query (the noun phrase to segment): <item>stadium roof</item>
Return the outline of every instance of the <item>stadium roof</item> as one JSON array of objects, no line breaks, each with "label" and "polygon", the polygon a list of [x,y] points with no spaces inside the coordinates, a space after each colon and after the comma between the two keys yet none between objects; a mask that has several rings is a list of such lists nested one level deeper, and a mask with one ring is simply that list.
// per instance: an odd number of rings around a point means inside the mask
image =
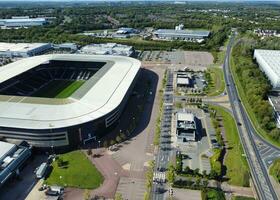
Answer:
[{"label": "stadium roof", "polygon": [[278,50],[271,50],[255,49],[255,55],[257,55],[258,54],[265,63],[267,67],[269,67],[279,78],[280,76],[280,51]]},{"label": "stadium roof", "polygon": [[71,54],[52,54],[48,55],[36,56],[20,60],[0,68],[0,83],[50,60],[80,61],[95,62],[105,62],[106,64],[84,84],[75,92],[69,97],[65,99],[54,99],[33,97],[11,96],[0,95],[0,126],[3,127],[32,129],[48,129],[68,127],[95,120],[114,110],[122,101],[139,70],[141,65],[140,61],[132,58],[119,56],[110,56]]}]

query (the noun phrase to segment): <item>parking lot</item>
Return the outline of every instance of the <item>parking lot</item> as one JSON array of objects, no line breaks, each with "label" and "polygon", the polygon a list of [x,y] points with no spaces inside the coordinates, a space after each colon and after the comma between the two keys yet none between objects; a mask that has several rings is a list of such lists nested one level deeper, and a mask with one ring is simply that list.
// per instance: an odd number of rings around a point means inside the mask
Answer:
[{"label": "parking lot", "polygon": [[159,64],[168,64],[175,69],[189,68],[190,69],[196,71],[200,71],[200,70],[204,71],[205,69],[213,64],[213,59],[214,61],[212,54],[208,52],[192,51],[181,51],[177,50],[179,51],[145,51],[140,54],[139,58],[144,64],[146,63]]},{"label": "parking lot", "polygon": [[41,155],[34,155],[32,159],[27,162],[26,165],[20,173],[20,175],[19,179],[13,179],[8,181],[4,186],[0,188],[0,199],[7,200],[24,200],[32,189],[36,184],[39,181],[35,178],[34,171],[41,163],[47,159],[47,156]]},{"label": "parking lot", "polygon": [[[187,166],[193,169],[200,169],[200,173],[204,170],[209,173],[211,169],[210,162],[208,158],[202,155],[208,155],[210,152],[210,135],[215,134],[208,131],[215,131],[209,127],[213,125],[207,123],[206,120],[207,117],[204,112],[200,109],[193,107],[194,108],[189,107],[185,107],[187,108],[183,108],[184,112],[188,112],[193,113],[197,120],[196,119],[197,129],[197,141],[195,142],[190,142],[182,144],[176,144],[178,149],[180,150],[183,155],[185,155],[183,161],[183,168],[184,170]],[[175,126],[173,129],[175,134],[176,128],[175,130]],[[175,124],[175,120],[174,123],[172,124]],[[176,110],[179,111],[181,110]]]}]

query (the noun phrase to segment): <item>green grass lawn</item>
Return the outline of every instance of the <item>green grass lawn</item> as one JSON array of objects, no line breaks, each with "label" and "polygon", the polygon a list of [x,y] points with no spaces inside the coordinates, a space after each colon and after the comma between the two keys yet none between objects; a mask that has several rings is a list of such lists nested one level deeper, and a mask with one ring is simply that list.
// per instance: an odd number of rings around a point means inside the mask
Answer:
[{"label": "green grass lawn", "polygon": [[210,79],[211,79],[208,83],[207,89],[206,90],[207,96],[216,96],[222,93],[225,89],[225,83],[222,69],[217,67],[212,67],[208,69],[208,71],[210,74]]},{"label": "green grass lawn", "polygon": [[276,159],[273,163],[269,169],[269,174],[274,177],[274,178],[279,184],[280,180],[280,159]]},{"label": "green grass lawn", "polygon": [[219,190],[213,189],[207,188],[209,189],[202,190],[201,192],[202,200],[225,200],[225,197],[224,192]]},{"label": "green grass lawn", "polygon": [[259,135],[269,142],[279,147],[280,147],[280,142],[278,142],[272,139],[269,135],[260,125],[256,117],[256,116],[247,100],[245,93],[238,78],[236,73],[235,72],[235,64],[232,57],[230,57],[230,64],[231,70],[236,87],[237,87],[238,93],[247,113],[248,114],[250,119],[253,124],[254,127]]},{"label": "green grass lawn", "polygon": [[92,189],[97,188],[101,185],[103,181],[103,177],[99,171],[95,167],[87,158],[83,152],[79,151],[73,151],[68,153],[59,155],[59,158],[61,158],[65,164],[66,167],[63,168],[59,168],[56,161],[52,163],[53,169],[50,175],[46,180],[46,184],[51,185],[56,185],[63,186],[80,188],[85,189]]},{"label": "green grass lawn", "polygon": [[234,200],[255,200],[255,198],[249,197],[237,196],[235,196],[231,199]]},{"label": "green grass lawn", "polygon": [[229,184],[240,186],[249,186],[249,176],[248,165],[246,159],[241,155],[245,153],[244,152],[241,144],[240,141],[237,128],[234,119],[231,114],[221,107],[217,106],[209,106],[217,111],[217,115],[222,117],[226,136],[228,143],[229,148],[227,150],[227,154],[225,158],[225,164],[227,168],[226,176],[229,178]]},{"label": "green grass lawn", "polygon": [[81,80],[77,81],[61,80],[54,80],[33,94],[32,96],[38,97],[53,98],[66,98],[68,97],[78,89],[85,81]]}]

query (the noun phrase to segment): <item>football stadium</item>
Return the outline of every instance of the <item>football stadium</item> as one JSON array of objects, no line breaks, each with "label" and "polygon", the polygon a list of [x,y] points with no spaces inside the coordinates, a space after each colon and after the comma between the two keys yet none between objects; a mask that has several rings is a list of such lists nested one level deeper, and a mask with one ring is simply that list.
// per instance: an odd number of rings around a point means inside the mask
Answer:
[{"label": "football stadium", "polygon": [[23,59],[7,65],[0,68],[0,137],[10,142],[19,142],[24,140],[36,147],[50,147],[65,148],[74,147],[103,134],[114,127],[120,116],[132,91],[139,74],[141,63],[137,60],[129,57],[115,56],[82,55],[80,54],[54,54],[50,55],[43,55]]}]

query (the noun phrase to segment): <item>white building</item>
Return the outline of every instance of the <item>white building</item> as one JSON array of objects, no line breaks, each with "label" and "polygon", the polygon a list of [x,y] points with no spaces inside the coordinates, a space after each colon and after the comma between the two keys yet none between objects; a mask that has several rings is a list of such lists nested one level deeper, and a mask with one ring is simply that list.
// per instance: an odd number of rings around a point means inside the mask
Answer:
[{"label": "white building", "polygon": [[177,87],[190,87],[192,83],[192,80],[191,75],[185,72],[178,72],[177,75],[177,82],[176,80]]},{"label": "white building", "polygon": [[9,58],[16,57],[28,57],[41,54],[48,50],[52,48],[52,45],[49,43],[0,43],[0,57],[11,57]]},{"label": "white building", "polygon": [[21,16],[17,17],[13,17],[10,19],[0,19],[0,26],[9,28],[26,27],[37,26],[41,26],[47,23],[47,20],[44,18],[29,18],[29,16]]},{"label": "white building", "polygon": [[210,33],[209,31],[203,30],[198,30],[184,29],[184,25],[182,24],[179,25],[174,28],[176,29],[159,29],[154,32],[154,39],[165,40],[182,40],[191,41],[202,42],[205,38],[209,37]]},{"label": "white building", "polygon": [[274,50],[266,50],[256,49],[254,52],[254,57],[259,65],[260,69],[264,72],[270,81],[274,89],[275,88],[279,88],[280,86],[280,51]]},{"label": "white building", "polygon": [[113,43],[106,43],[104,44],[93,44],[87,45],[81,48],[80,52],[84,54],[104,55],[116,55],[127,56],[131,56],[134,52],[134,47],[125,45]]},{"label": "white building", "polygon": [[176,115],[176,129],[177,143],[183,143],[193,141],[197,140],[196,139],[196,124],[194,115],[192,113],[182,112],[178,112]]}]

